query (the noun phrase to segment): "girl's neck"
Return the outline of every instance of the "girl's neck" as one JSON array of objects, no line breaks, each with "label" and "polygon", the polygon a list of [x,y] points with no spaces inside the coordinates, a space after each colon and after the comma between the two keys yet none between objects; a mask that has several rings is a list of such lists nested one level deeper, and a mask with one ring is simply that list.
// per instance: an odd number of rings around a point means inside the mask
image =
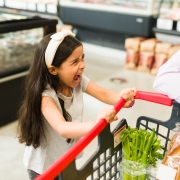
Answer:
[{"label": "girl's neck", "polygon": [[60,92],[60,93],[67,97],[71,97],[72,96],[71,89],[70,87],[65,87],[67,88],[64,87],[62,88],[57,90]]}]

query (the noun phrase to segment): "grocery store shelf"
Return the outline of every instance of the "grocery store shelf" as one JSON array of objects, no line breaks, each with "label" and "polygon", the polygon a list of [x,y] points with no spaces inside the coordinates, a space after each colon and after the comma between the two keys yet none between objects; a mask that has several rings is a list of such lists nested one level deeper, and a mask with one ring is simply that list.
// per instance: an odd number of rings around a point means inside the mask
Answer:
[{"label": "grocery store shelf", "polygon": [[41,3],[30,2],[18,1],[14,2],[14,0],[0,0],[0,7],[4,9],[10,9],[29,12],[34,13],[47,14],[57,16],[58,12],[58,8],[57,4],[53,4]]},{"label": "grocery store shelf", "polygon": [[[112,5],[93,3],[76,2],[70,1],[60,1],[60,6],[62,7],[77,8],[89,10],[101,11],[117,13],[124,14],[131,14],[147,16],[156,14],[157,12],[154,10],[153,12],[150,6],[150,8],[145,8],[141,7],[141,8],[121,6],[116,4]],[[148,5],[146,4],[143,6],[145,7]],[[148,2],[143,2],[146,3]]]},{"label": "grocery store shelf", "polygon": [[158,40],[166,43],[170,43],[176,45],[176,44],[180,44],[180,32],[179,32],[175,30],[171,30],[159,29],[155,27],[154,26],[153,31],[155,35]]},{"label": "grocery store shelf", "polygon": [[180,32],[179,32],[175,30],[171,30],[159,29],[155,27],[153,28],[153,32],[158,33],[163,33],[164,34],[176,36],[180,36]]}]

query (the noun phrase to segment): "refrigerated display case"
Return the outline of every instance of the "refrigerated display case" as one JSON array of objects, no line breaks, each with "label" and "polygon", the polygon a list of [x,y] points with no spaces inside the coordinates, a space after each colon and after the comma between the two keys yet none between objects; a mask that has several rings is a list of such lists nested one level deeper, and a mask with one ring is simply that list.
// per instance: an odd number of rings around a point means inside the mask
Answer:
[{"label": "refrigerated display case", "polygon": [[81,40],[94,41],[93,43],[97,43],[104,40],[105,45],[110,39],[115,42],[118,41],[123,41],[127,37],[131,36],[135,36],[152,37],[153,35],[152,29],[155,23],[155,19],[154,16],[158,13],[158,9],[160,2],[159,0],[60,0],[59,2],[60,8],[59,15],[64,24],[72,24],[77,33],[77,35]]},{"label": "refrigerated display case", "polygon": [[23,71],[27,69],[32,61],[35,48],[38,42],[42,39],[43,35],[43,28],[33,28],[35,29],[22,30],[13,32],[5,33],[0,34],[0,45],[1,43],[0,50],[0,78],[4,77]]},{"label": "refrigerated display case", "polygon": [[17,113],[23,94],[23,90],[24,80],[27,74],[28,69],[30,65],[33,60],[35,49],[38,42],[46,35],[50,33],[56,32],[56,26],[58,22],[56,19],[48,19],[37,17],[24,17],[17,20],[15,16],[14,20],[12,14],[11,19],[6,19],[7,16],[1,16],[3,13],[0,16],[0,45],[1,43],[0,50],[0,126],[2,126],[17,119]]}]

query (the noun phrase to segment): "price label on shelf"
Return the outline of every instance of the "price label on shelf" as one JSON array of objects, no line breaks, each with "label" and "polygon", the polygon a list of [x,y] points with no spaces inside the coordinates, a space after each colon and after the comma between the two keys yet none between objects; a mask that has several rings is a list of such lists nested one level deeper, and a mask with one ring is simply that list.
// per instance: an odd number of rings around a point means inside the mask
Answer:
[{"label": "price label on shelf", "polygon": [[32,11],[36,11],[36,4],[34,3],[28,2],[27,5],[27,9]]},{"label": "price label on shelf", "polygon": [[56,14],[57,12],[57,5],[53,4],[47,4],[47,11],[48,13],[52,13]]},{"label": "price label on shelf", "polygon": [[4,0],[0,0],[0,6],[4,6]]},{"label": "price label on shelf", "polygon": [[177,24],[176,30],[180,32],[180,21],[178,21]]},{"label": "price label on shelf", "polygon": [[46,12],[46,8],[45,4],[39,3],[37,5],[37,11],[44,12]]},{"label": "price label on shelf", "polygon": [[162,29],[168,30],[172,30],[173,24],[173,20],[169,19],[162,18],[158,18],[157,21],[157,28]]}]

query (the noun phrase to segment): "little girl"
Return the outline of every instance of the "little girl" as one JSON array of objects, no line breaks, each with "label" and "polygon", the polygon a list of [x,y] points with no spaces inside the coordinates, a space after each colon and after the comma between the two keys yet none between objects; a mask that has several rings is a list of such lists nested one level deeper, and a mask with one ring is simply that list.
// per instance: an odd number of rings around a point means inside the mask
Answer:
[{"label": "little girl", "polygon": [[117,120],[116,112],[113,106],[104,109],[100,111],[96,119],[88,122],[82,122],[83,112],[83,93],[85,92],[101,101],[110,105],[114,105],[118,100],[121,97],[127,101],[124,107],[130,107],[134,102],[134,97],[136,93],[136,88],[122,90],[120,93],[102,88],[88,79],[83,73],[85,68],[83,46],[81,42],[75,38],[75,35],[69,30],[63,30],[63,31],[53,34],[48,35],[41,40],[37,47],[34,58],[28,73],[25,84],[25,96],[19,111],[19,143],[25,143],[26,147],[24,157],[24,163],[28,171],[30,179],[34,179],[51,165],[75,143],[76,143],[78,138],[82,137],[96,125],[100,119],[105,118],[110,123],[113,121]]}]

